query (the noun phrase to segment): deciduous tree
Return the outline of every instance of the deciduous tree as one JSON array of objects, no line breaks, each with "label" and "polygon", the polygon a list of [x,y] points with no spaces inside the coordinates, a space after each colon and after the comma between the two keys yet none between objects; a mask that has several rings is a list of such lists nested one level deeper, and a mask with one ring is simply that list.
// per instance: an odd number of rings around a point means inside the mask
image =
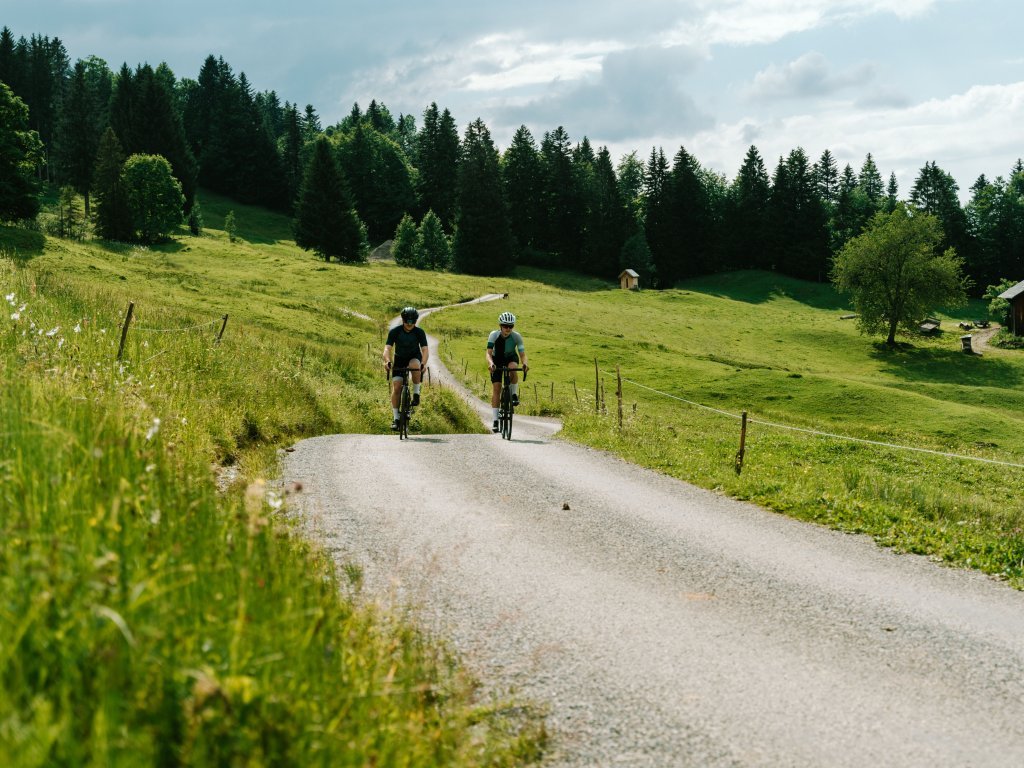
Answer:
[{"label": "deciduous tree", "polygon": [[6,84],[0,82],[0,221],[12,221],[22,219],[34,219],[40,210],[39,195],[34,172],[42,159],[42,144],[36,131],[30,130],[28,109],[24,102],[16,96]]},{"label": "deciduous tree", "polygon": [[878,212],[861,235],[849,241],[835,259],[831,276],[837,290],[851,297],[862,333],[887,333],[886,344],[894,345],[897,332],[914,330],[922,319],[940,306],[957,306],[966,302],[966,290],[969,283],[962,273],[962,262],[953,249],[939,250],[943,235],[941,225],[936,217],[899,203],[892,213]]},{"label": "deciduous tree", "polygon": [[166,158],[159,155],[134,154],[128,157],[124,164],[122,175],[126,198],[136,236],[144,243],[153,243],[168,236],[182,222],[185,201],[180,182],[174,177],[171,165]]}]

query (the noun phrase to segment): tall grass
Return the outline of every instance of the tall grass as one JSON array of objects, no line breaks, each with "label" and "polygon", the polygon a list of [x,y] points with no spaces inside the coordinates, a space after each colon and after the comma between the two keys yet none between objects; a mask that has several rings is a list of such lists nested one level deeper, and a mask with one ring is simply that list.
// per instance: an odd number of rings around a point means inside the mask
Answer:
[{"label": "tall grass", "polygon": [[[0,257],[0,661],[0,763],[6,766],[273,765],[518,765],[535,756],[544,739],[538,721],[474,699],[473,685],[443,648],[363,601],[346,599],[357,587],[341,583],[329,556],[305,539],[285,515],[285,493],[272,482],[273,450],[300,436],[345,429],[376,429],[388,421],[385,382],[367,362],[361,344],[334,346],[253,325],[241,312],[219,345],[213,343],[216,326],[193,328],[210,316],[179,310],[172,301],[143,300],[122,361],[115,360],[126,294],[106,282],[77,277],[78,260],[65,273],[40,267],[56,255],[47,249],[28,266]],[[430,393],[445,405],[434,428],[460,431],[469,417],[449,393]],[[55,251],[68,259],[85,259],[84,253],[55,242]],[[238,472],[239,481],[217,484],[227,466]]]}]

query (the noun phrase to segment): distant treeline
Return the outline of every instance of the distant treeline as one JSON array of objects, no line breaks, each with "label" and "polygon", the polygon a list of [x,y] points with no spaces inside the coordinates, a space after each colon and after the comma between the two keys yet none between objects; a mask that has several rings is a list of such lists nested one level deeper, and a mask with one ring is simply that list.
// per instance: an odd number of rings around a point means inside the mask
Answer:
[{"label": "distant treeline", "polygon": [[181,185],[187,214],[199,186],[295,215],[318,138],[328,140],[350,200],[372,246],[393,237],[406,215],[419,222],[432,210],[453,243],[453,269],[476,273],[505,273],[517,263],[568,269],[612,279],[625,267],[641,272],[647,285],[664,287],[688,277],[716,271],[751,268],[775,270],[800,279],[826,280],[834,254],[879,211],[891,211],[900,199],[939,218],[945,235],[941,248],[954,246],[978,292],[1003,278],[1024,279],[1024,166],[1018,158],[1005,177],[976,179],[967,206],[960,205],[958,183],[934,162],[925,163],[907,196],[901,196],[893,173],[885,180],[870,153],[856,171],[848,164],[841,169],[828,149],[813,162],[799,146],[777,161],[771,173],[755,145],[750,147],[734,180],[710,171],[682,146],[670,158],[658,147],[645,157],[633,152],[613,161],[606,147],[595,149],[586,137],[574,142],[560,125],[537,139],[522,125],[504,152],[497,151],[481,119],[468,124],[461,138],[451,111],[430,104],[419,127],[413,115],[395,115],[375,100],[364,111],[358,104],[336,125],[322,127],[314,106],[282,103],[275,91],[256,92],[243,72],[236,76],[224,58],[207,57],[195,79],[178,78],[166,65],[111,68],[95,55],[72,63],[60,39],[37,36],[17,39],[6,26],[0,33],[0,79],[29,107],[30,123],[46,149],[40,177],[75,189],[88,200],[101,137],[110,126],[126,154],[163,155]]}]

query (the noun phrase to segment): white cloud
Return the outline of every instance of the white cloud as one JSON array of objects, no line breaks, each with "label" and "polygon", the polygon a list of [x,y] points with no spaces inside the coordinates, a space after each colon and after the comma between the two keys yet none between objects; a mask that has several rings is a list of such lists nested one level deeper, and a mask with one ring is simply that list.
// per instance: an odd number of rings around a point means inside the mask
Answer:
[{"label": "white cloud", "polygon": [[863,65],[855,69],[836,74],[832,73],[825,57],[817,52],[810,52],[780,67],[773,64],[756,74],[752,84],[746,91],[747,95],[755,99],[796,98],[829,95],[849,87],[865,84],[874,78],[874,69],[868,65]]},{"label": "white cloud", "polygon": [[902,0],[896,3],[889,0],[701,0],[697,4],[698,21],[687,20],[668,33],[668,39],[677,43],[696,45],[748,45],[772,43],[790,35],[837,23],[845,23],[881,13],[892,14],[900,18],[911,18],[929,10],[939,0]]},{"label": "white cloud", "polygon": [[854,109],[848,102],[814,114],[800,114],[766,122],[749,117],[696,134],[688,147],[702,163],[731,177],[737,172],[751,136],[770,170],[780,158],[799,145],[815,160],[826,147],[842,165],[849,163],[856,171],[869,151],[885,177],[895,171],[902,197],[906,196],[923,164],[932,160],[954,177],[960,188],[961,199],[966,200],[969,188],[981,173],[989,177],[1006,176],[1023,151],[1019,139],[1019,127],[1024,121],[1024,81],[1002,85],[979,85],[947,98],[933,99],[905,108]]}]

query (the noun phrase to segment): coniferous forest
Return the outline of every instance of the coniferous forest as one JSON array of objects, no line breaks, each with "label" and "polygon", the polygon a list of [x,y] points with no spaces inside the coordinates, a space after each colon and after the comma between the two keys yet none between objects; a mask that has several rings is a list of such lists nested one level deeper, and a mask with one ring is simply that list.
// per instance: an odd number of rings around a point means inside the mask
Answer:
[{"label": "coniferous forest", "polygon": [[[0,185],[0,221],[32,221],[44,183],[83,199],[85,231],[106,239],[153,241],[187,220],[198,233],[201,219],[195,195],[200,187],[294,216],[296,243],[326,260],[361,261],[372,247],[393,239],[398,262],[426,269],[446,269],[475,274],[504,274],[518,263],[569,270],[611,279],[626,267],[640,271],[646,286],[667,287],[682,279],[721,270],[765,269],[808,280],[827,280],[835,254],[879,212],[891,212],[900,201],[938,217],[944,234],[940,248],[954,247],[977,294],[1001,280],[1024,278],[1024,164],[1009,158],[1006,176],[974,179],[964,206],[957,181],[934,160],[920,169],[910,190],[899,190],[893,173],[886,175],[869,152],[858,167],[840,166],[830,150],[813,159],[799,146],[778,159],[766,158],[752,145],[733,179],[707,169],[684,147],[614,157],[558,125],[536,137],[524,124],[502,152],[481,119],[471,120],[461,132],[451,112],[433,102],[419,115],[394,114],[381,102],[357,105],[337,124],[323,127],[314,105],[298,106],[269,91],[260,91],[220,57],[208,56],[195,78],[179,77],[165,65],[111,68],[94,54],[73,62],[60,39],[35,34],[18,38],[5,26],[0,33],[0,172],[10,180]],[[178,218],[152,210],[169,199],[181,204]]]}]

